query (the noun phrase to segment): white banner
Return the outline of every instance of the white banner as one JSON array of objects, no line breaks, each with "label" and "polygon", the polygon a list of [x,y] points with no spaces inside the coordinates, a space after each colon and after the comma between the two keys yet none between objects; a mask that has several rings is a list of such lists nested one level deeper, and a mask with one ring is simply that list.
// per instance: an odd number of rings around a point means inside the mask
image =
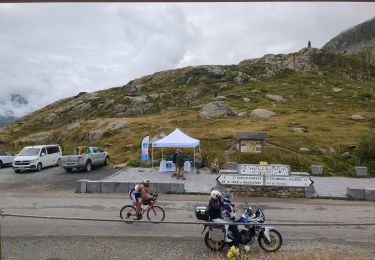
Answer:
[{"label": "white banner", "polygon": [[142,141],[141,144],[141,160],[143,161],[147,161],[149,158],[148,150],[149,144],[149,136],[145,136]]}]

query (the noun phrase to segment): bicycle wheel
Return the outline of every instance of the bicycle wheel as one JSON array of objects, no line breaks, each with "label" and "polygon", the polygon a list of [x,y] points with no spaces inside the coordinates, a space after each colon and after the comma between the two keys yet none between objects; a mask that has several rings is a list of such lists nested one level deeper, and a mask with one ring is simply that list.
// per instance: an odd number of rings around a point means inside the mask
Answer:
[{"label": "bicycle wheel", "polygon": [[136,210],[134,206],[130,205],[127,205],[123,207],[120,211],[120,215],[121,219],[126,220],[128,220],[131,216],[135,216]]},{"label": "bicycle wheel", "polygon": [[159,206],[151,206],[147,211],[147,216],[148,220],[153,221],[163,221],[165,217],[165,214],[164,209]]}]

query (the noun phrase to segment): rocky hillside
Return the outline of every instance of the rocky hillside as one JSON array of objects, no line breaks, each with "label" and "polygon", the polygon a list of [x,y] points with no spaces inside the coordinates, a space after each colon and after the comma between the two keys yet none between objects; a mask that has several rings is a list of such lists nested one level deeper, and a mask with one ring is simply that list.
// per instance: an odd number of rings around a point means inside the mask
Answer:
[{"label": "rocky hillside", "polygon": [[365,48],[374,46],[375,42],[375,17],[351,28],[341,33],[332,39],[326,44],[322,48],[323,50],[327,50],[331,51],[344,53],[345,52],[357,52]]},{"label": "rocky hillside", "polygon": [[[92,93],[81,93],[76,96],[58,101],[21,119],[4,129],[0,130],[0,138],[10,144],[7,148],[18,152],[25,144],[48,143],[60,143],[64,145],[66,153],[70,153],[75,144],[93,144],[102,146],[109,150],[115,164],[139,158],[139,143],[144,135],[148,134],[155,140],[169,133],[178,127],[188,134],[201,140],[206,165],[215,157],[223,158],[223,150],[229,150],[231,160],[238,161],[238,155],[235,150],[236,144],[233,133],[243,131],[266,131],[269,135],[267,150],[263,159],[273,163],[290,163],[295,171],[309,170],[310,164],[324,164],[329,174],[352,174],[354,165],[362,164],[367,165],[371,146],[363,153],[362,147],[365,140],[372,140],[375,123],[375,65],[368,62],[361,51],[350,55],[329,51],[326,46],[323,50],[309,48],[305,48],[296,53],[275,55],[269,54],[257,59],[245,60],[236,65],[212,65],[189,67],[159,72],[132,80],[125,85]],[[260,158],[253,156],[241,156],[241,162],[257,162]]]}]

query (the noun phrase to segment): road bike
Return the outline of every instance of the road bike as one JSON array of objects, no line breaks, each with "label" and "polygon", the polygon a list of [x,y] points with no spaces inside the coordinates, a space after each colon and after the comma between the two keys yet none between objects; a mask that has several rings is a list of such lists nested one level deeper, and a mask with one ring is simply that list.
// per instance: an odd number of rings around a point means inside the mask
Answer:
[{"label": "road bike", "polygon": [[[157,201],[158,195],[154,194],[152,199],[145,200],[142,204],[140,212],[142,216],[146,213],[147,217],[148,220],[153,221],[163,221],[165,217],[165,212],[163,208],[161,206],[155,205]],[[121,219],[125,220],[129,220],[130,217],[136,217],[136,209],[134,205],[125,205],[120,211],[120,215]],[[146,206],[148,207],[143,207]]]}]

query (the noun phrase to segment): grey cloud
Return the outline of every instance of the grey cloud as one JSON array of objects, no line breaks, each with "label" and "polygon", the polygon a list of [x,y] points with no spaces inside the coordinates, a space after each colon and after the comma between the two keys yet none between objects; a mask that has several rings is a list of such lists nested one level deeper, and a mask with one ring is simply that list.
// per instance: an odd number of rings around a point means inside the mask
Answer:
[{"label": "grey cloud", "polygon": [[[0,116],[11,110],[19,117],[62,98],[75,95],[81,91],[93,91],[122,85],[137,77],[163,70],[191,65],[210,64],[235,64],[245,59],[259,57],[269,53],[285,53],[297,51],[306,46],[308,40],[312,41],[313,46],[320,47],[338,33],[373,16],[375,12],[375,3],[169,3],[124,3],[120,4],[106,3],[90,3],[73,4],[62,3],[58,4],[0,4]],[[22,107],[15,107],[7,101],[7,97],[15,93],[21,94],[29,100],[29,105]]]}]

